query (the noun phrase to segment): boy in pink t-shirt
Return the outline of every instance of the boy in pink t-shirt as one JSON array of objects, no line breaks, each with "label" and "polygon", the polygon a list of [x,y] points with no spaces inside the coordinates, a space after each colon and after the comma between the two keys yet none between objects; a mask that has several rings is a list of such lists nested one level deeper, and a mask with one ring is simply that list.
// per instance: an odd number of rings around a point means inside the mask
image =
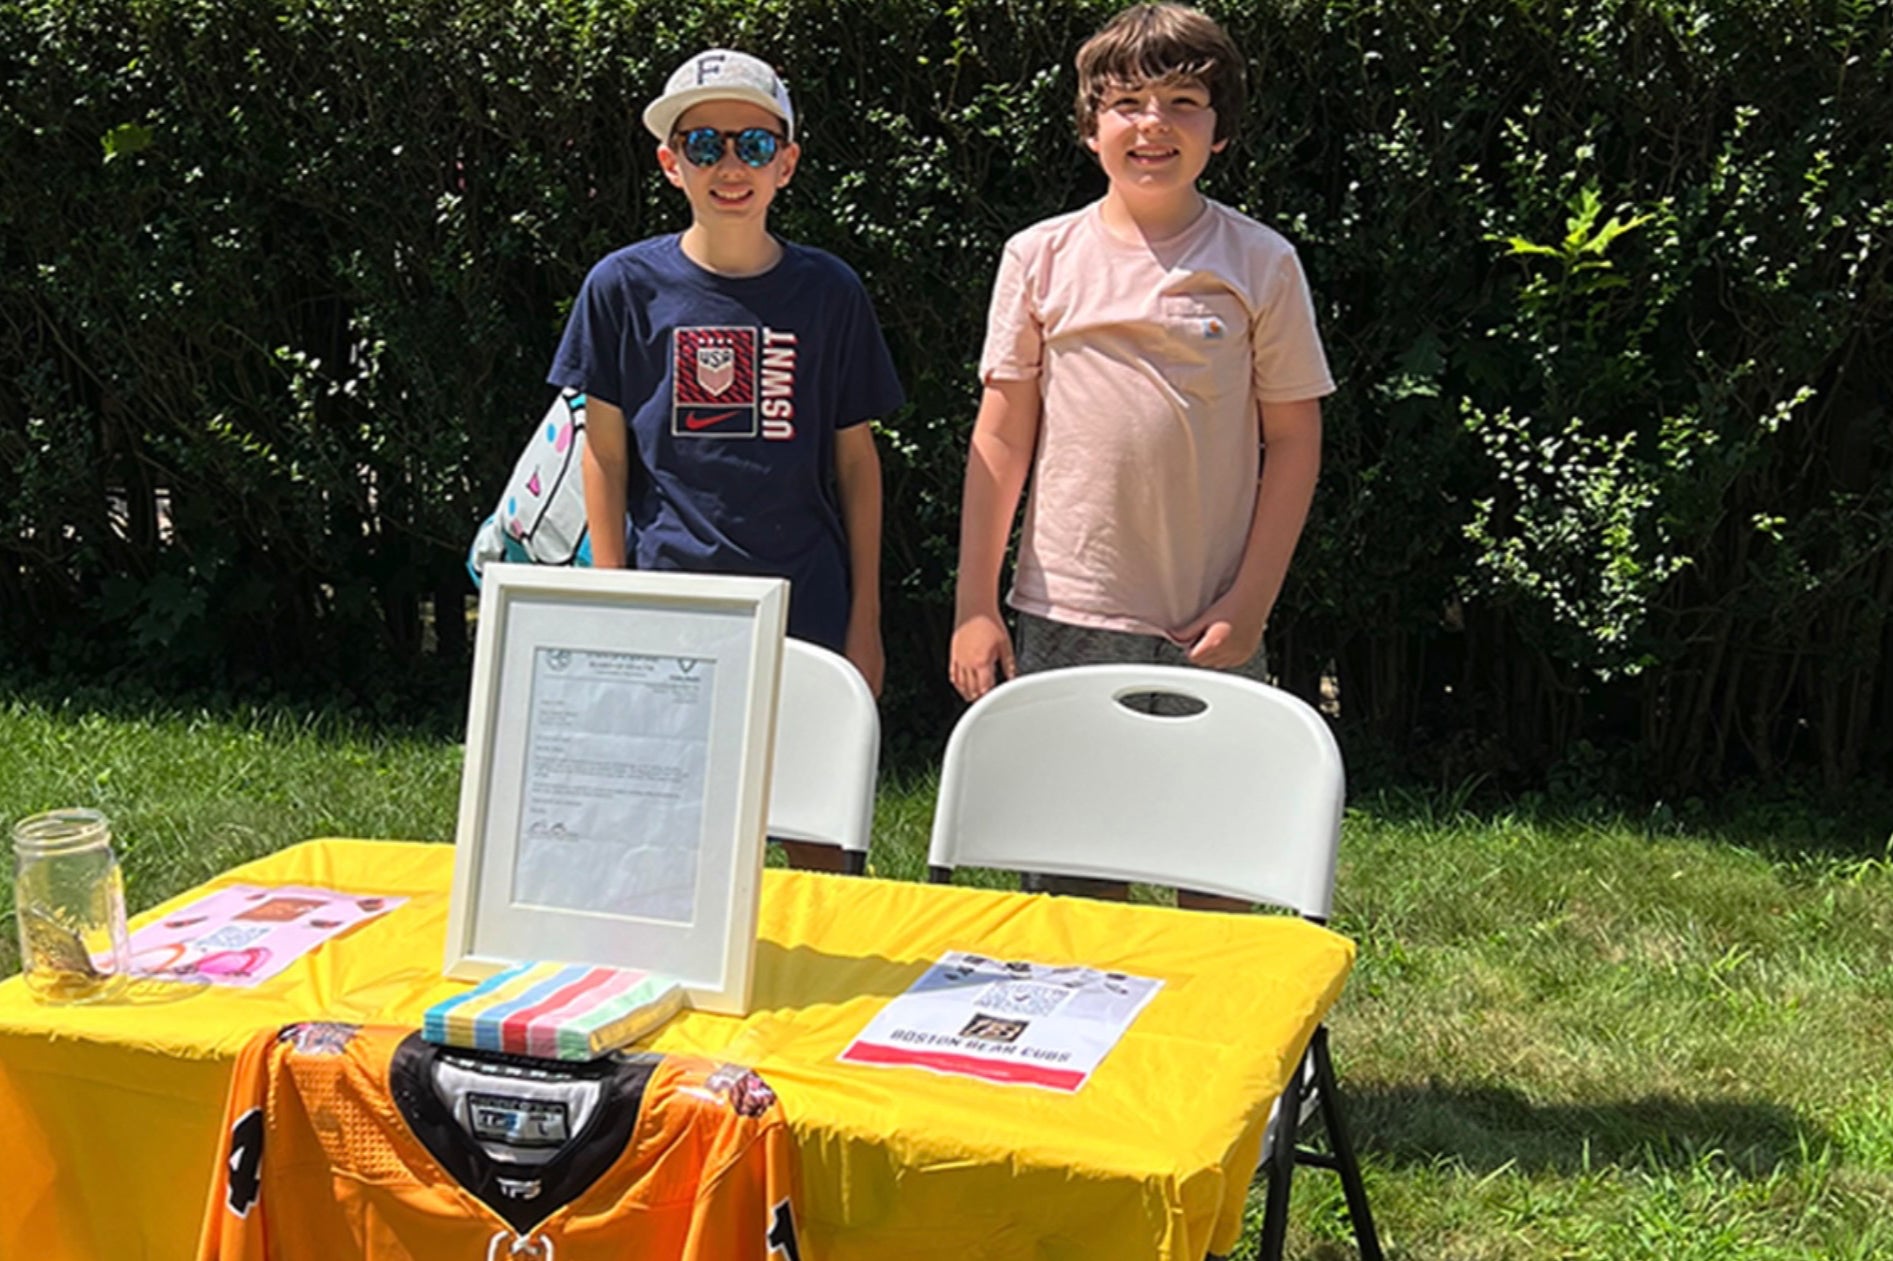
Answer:
[{"label": "boy in pink t-shirt", "polygon": [[[1114,16],[1078,53],[1077,128],[1110,182],[1101,202],[1038,223],[1008,241],[995,284],[981,366],[983,389],[965,477],[950,676],[969,701],[1019,672],[1106,661],[1184,663],[1260,674],[1262,636],[1308,512],[1320,462],[1321,398],[1334,390],[1296,251],[1278,233],[1200,194],[1196,180],[1233,134],[1244,110],[1244,62],[1224,30],[1201,12],[1175,4],[1138,4]],[[998,606],[998,584],[1006,542],[1029,471],[1032,483],[1009,602],[1019,615],[1017,655]]]}]

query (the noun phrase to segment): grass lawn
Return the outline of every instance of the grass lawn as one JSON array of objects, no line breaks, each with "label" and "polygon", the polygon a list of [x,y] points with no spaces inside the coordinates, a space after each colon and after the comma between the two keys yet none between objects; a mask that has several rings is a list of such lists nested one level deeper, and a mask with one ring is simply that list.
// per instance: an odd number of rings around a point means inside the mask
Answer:
[{"label": "grass lawn", "polygon": [[[1797,809],[1727,811],[1736,821],[1710,825],[1702,808],[1641,819],[1527,803],[1510,812],[1470,811],[1452,796],[1362,795],[1347,820],[1334,926],[1360,942],[1360,961],[1331,1023],[1336,1060],[1366,1170],[1370,1196],[1389,1256],[1417,1261],[1893,1258],[1893,876],[1885,820],[1853,826]],[[134,910],[158,902],[238,862],[320,835],[447,840],[454,829],[460,749],[439,739],[371,734],[340,719],[300,719],[280,713],[115,715],[0,698],[0,819],[56,805],[96,805],[113,819]],[[886,785],[879,804],[872,869],[884,877],[920,879],[934,785],[925,780]],[[1354,1255],[1337,1181],[1309,1169],[1297,1176],[1289,1255],[1328,1260]],[[0,974],[18,967],[10,891],[0,901]]]}]

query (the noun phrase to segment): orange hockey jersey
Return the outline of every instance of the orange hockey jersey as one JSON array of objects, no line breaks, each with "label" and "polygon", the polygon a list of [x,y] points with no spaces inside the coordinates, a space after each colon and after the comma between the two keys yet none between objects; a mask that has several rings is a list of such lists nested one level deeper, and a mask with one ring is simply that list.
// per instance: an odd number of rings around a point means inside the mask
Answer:
[{"label": "orange hockey jersey", "polygon": [[438,1046],[405,1029],[307,1023],[257,1037],[239,1056],[227,1102],[221,1160],[200,1242],[199,1261],[625,1261],[800,1261],[794,1219],[793,1145],[774,1095],[754,1072],[691,1058],[626,1053],[586,1063],[524,1059]]}]

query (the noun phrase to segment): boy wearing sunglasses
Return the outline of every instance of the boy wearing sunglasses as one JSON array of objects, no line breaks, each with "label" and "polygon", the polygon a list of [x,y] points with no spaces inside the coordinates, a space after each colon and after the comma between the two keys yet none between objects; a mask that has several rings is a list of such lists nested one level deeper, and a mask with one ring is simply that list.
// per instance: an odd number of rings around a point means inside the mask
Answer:
[{"label": "boy wearing sunglasses", "polygon": [[[741,52],[712,48],[685,61],[643,113],[663,174],[688,200],[692,221],[682,232],[650,238],[610,254],[591,269],[572,310],[548,380],[588,395],[584,489],[594,565],[787,577],[790,582],[789,633],[845,654],[878,695],[883,673],[879,594],[882,488],[870,421],[902,405],[903,394],[869,297],[854,271],[832,255],[778,238],[767,229],[770,205],[795,172],[800,155],[790,94],[771,66]],[[790,846],[797,866],[841,858],[833,846]]]},{"label": "boy wearing sunglasses", "polygon": [[[1118,13],[1077,54],[1077,132],[1109,180],[1101,201],[1032,226],[1008,241],[998,270],[981,361],[982,392],[965,477],[950,678],[969,701],[1019,672],[1096,663],[1190,664],[1263,676],[1262,635],[1305,521],[1320,464],[1321,398],[1334,389],[1294,247],[1273,230],[1200,194],[1196,182],[1242,121],[1244,61],[1226,32],[1204,13],[1176,4],[1136,4]],[[1009,603],[1017,614],[1017,655],[998,606],[998,584],[1010,527],[1029,473],[1031,485]],[[1235,903],[1183,894],[1186,905],[1230,907]]]}]

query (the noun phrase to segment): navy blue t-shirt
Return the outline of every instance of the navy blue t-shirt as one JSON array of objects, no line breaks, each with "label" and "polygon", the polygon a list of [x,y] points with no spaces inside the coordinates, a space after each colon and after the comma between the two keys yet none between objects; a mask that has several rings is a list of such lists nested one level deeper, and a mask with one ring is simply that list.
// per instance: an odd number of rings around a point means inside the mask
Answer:
[{"label": "navy blue t-shirt", "polygon": [[789,633],[840,651],[845,636],[850,594],[846,544],[834,476],[835,431],[890,413],[903,402],[903,393],[866,291],[851,268],[826,252],[785,242],[779,263],[762,275],[732,279],[702,269],[683,254],[677,234],[645,240],[609,255],[591,270],[574,306],[548,379],[620,407],[628,427],[627,559],[635,568],[775,576],[790,580]]}]

